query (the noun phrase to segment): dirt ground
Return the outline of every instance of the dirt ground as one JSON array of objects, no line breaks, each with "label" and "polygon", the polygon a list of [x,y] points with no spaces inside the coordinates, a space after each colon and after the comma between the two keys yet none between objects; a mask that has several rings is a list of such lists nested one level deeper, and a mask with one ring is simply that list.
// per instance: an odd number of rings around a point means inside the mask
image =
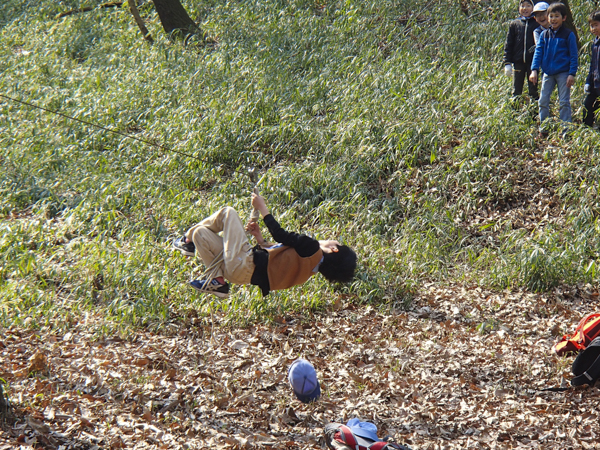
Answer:
[{"label": "dirt ground", "polygon": [[[347,304],[340,298],[329,312],[313,316],[288,316],[271,325],[262,324],[240,329],[221,326],[217,316],[213,334],[208,320],[190,315],[156,333],[140,331],[129,339],[94,340],[92,330],[99,319],[88,315],[63,336],[46,327],[37,330],[3,329],[0,344],[0,376],[4,381],[17,420],[5,421],[0,436],[0,450],[20,448],[75,449],[91,448],[196,449],[217,448],[322,449],[323,426],[329,422],[344,422],[355,417],[377,424],[379,437],[390,436],[414,449],[508,449],[519,448],[564,449],[598,448],[600,397],[597,388],[570,388],[563,392],[543,391],[550,387],[568,387],[573,357],[560,358],[552,354],[552,346],[564,333],[572,331],[582,316],[597,310],[598,292],[585,286],[557,290],[544,295],[509,292],[488,292],[475,287],[425,285],[409,310],[380,312],[372,307]],[[294,398],[286,379],[288,365],[300,355],[315,364],[323,392],[320,400],[307,406]]]}]

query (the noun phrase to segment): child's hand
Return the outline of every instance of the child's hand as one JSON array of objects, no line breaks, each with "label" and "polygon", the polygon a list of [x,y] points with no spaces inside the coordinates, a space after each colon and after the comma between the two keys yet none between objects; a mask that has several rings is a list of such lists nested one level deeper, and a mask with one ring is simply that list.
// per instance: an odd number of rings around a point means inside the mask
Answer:
[{"label": "child's hand", "polygon": [[267,209],[266,203],[263,197],[257,194],[253,193],[252,192],[251,199],[252,205],[254,209],[258,210],[261,214],[263,218],[267,215],[269,214],[268,207]]},{"label": "child's hand", "polygon": [[566,83],[568,88],[571,88],[575,83],[575,77],[573,75],[569,75],[567,78],[567,83]]},{"label": "child's hand", "polygon": [[538,80],[538,74],[536,70],[533,70],[530,75],[529,77],[529,81],[534,84],[537,84]]},{"label": "child's hand", "polygon": [[249,221],[246,225],[244,230],[255,236],[257,232],[257,229],[260,233],[260,228],[259,224],[255,222]]},{"label": "child's hand", "polygon": [[255,222],[248,222],[245,227],[245,230],[255,237],[258,243],[261,244],[264,242],[264,239],[261,232],[259,224]]},{"label": "child's hand", "polygon": [[513,69],[511,64],[506,64],[505,67],[504,72],[505,76],[510,77],[511,77],[513,73]]},{"label": "child's hand", "polygon": [[584,88],[584,92],[589,94],[591,92],[591,88],[590,84],[585,84]]}]

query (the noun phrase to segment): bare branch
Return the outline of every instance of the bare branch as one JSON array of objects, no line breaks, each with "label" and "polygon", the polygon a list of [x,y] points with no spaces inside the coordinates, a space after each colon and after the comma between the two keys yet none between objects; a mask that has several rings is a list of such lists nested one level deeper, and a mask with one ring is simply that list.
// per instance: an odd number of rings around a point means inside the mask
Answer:
[{"label": "bare branch", "polygon": [[153,39],[145,25],[145,24],[139,13],[139,11],[136,4],[137,0],[129,0],[128,3],[130,11],[134,18],[143,35],[144,39],[150,43],[154,43]]}]

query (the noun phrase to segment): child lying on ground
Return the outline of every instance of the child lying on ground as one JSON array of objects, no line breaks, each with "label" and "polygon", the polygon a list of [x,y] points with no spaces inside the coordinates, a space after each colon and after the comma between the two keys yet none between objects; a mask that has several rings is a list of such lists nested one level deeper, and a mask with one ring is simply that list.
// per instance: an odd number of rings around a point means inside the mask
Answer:
[{"label": "child lying on ground", "polygon": [[[286,289],[304,283],[313,275],[319,271],[329,282],[347,282],[352,280],[356,266],[357,257],[353,250],[335,240],[318,241],[308,236],[285,231],[270,213],[263,198],[256,194],[252,194],[252,206],[261,213],[264,222],[277,244],[270,244],[264,240],[257,222],[249,222],[245,229],[236,211],[230,207],[225,207],[188,230],[183,237],[174,241],[173,246],[185,255],[192,256],[197,252],[207,268],[222,255],[222,260],[217,265],[213,279],[194,280],[189,283],[196,290],[225,298],[229,296],[229,282],[236,284],[250,284],[259,286],[263,295],[267,295],[271,291]],[[244,230],[249,232],[256,238],[258,245],[251,247]]]}]

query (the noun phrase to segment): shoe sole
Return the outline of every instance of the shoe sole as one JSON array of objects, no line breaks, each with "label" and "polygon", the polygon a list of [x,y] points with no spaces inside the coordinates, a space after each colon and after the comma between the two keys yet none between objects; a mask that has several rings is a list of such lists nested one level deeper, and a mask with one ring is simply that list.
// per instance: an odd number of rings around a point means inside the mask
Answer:
[{"label": "shoe sole", "polygon": [[216,291],[205,290],[200,288],[197,288],[189,283],[188,283],[190,287],[191,287],[195,290],[201,293],[214,295],[220,298],[226,298],[230,297],[228,292],[227,294]]},{"label": "shoe sole", "polygon": [[178,247],[174,244],[172,244],[172,249],[180,252],[184,255],[187,256],[195,256],[195,252],[193,253]]},{"label": "shoe sole", "polygon": [[185,256],[195,256],[195,253],[192,253],[182,249],[176,247],[172,247],[174,248],[172,249],[180,252]]}]

